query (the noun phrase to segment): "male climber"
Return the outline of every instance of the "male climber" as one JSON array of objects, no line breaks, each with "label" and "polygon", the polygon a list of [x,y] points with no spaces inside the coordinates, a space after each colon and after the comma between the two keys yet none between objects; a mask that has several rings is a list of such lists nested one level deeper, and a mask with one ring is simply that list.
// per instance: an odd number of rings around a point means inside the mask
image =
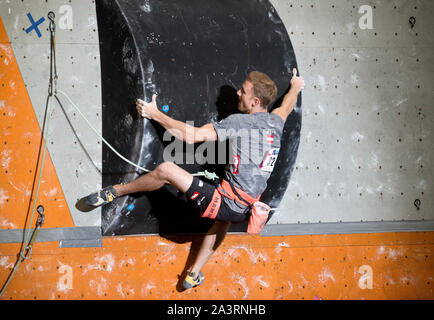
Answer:
[{"label": "male climber", "polygon": [[[188,200],[197,205],[203,218],[213,219],[214,223],[204,238],[193,266],[188,271],[184,283],[186,290],[199,285],[205,280],[201,270],[224,239],[231,222],[238,223],[249,218],[251,204],[260,197],[265,189],[275,161],[270,161],[270,157],[276,157],[280,147],[280,141],[285,121],[296,105],[299,94],[304,86],[303,78],[297,76],[297,71],[294,67],[290,90],[285,96],[280,106],[269,113],[266,108],[276,99],[277,89],[275,84],[266,74],[256,71],[251,72],[237,93],[239,98],[238,108],[241,114],[233,114],[219,122],[213,122],[198,128],[173,119],[158,110],[155,94],[150,103],[137,99],[136,106],[140,116],[156,121],[176,137],[190,144],[208,141],[223,141],[229,139],[234,161],[226,166],[224,177],[218,188],[214,185],[203,181],[171,162],[164,162],[154,170],[129,183],[109,186],[86,197],[86,204],[96,207],[107,204],[116,198],[133,193],[157,190],[167,184],[173,185],[187,195]],[[249,145],[239,142],[243,142],[247,138]],[[252,156],[257,153],[261,156]]]}]

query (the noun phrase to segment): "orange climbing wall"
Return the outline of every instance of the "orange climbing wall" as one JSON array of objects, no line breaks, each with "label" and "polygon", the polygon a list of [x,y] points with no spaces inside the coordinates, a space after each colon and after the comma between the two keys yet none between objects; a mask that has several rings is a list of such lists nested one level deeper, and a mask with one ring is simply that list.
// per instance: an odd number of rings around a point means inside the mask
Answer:
[{"label": "orange climbing wall", "polygon": [[[179,280],[188,266],[200,242],[200,236],[164,238],[156,236],[103,238],[103,248],[88,248],[58,249],[58,243],[37,243],[30,261],[24,262],[1,299],[219,299],[303,299],[307,300],[322,299],[433,299],[434,265],[433,255],[434,243],[434,232],[418,232],[414,233],[398,233],[269,237],[241,235],[229,235],[216,253],[204,268],[205,281],[201,286],[188,291],[181,291]],[[0,244],[0,283],[4,282],[14,263],[19,244]]]},{"label": "orange climbing wall", "polygon": [[[33,208],[32,200],[36,194],[36,183],[35,176],[39,176],[38,156],[41,139],[41,129],[39,125],[10,43],[1,19],[0,21],[0,124],[0,229],[24,229],[26,222],[26,218]],[[37,204],[45,207],[46,218],[44,228],[65,227],[70,227],[74,226],[66,201],[49,153],[48,152],[45,161]],[[46,91],[40,94],[45,95]]]}]

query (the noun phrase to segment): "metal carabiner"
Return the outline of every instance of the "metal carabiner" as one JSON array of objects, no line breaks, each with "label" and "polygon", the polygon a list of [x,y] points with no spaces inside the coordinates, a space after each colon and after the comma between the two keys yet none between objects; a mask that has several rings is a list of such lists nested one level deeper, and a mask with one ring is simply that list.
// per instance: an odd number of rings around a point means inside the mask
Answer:
[{"label": "metal carabiner", "polygon": [[50,11],[47,16],[50,21],[50,23],[49,28],[50,32],[54,33],[55,31],[55,16],[54,12]]},{"label": "metal carabiner", "polygon": [[49,29],[51,34],[50,43],[51,41],[50,56],[50,77],[48,91],[50,96],[52,96],[57,93],[57,79],[58,79],[56,63],[55,38],[55,32],[56,28],[55,23],[55,16],[54,12],[50,11],[47,16],[50,21]]},{"label": "metal carabiner", "polygon": [[26,253],[23,255],[22,253],[20,254],[22,258],[26,260],[30,258],[32,252],[33,246],[34,243],[37,237],[39,232],[43,225],[45,221],[44,208],[41,204],[37,207],[38,217],[36,222],[36,226],[30,241],[29,242],[26,248]]},{"label": "metal carabiner", "polygon": [[42,227],[45,221],[44,208],[42,205],[39,205],[37,208],[38,216],[36,224],[37,226]]}]

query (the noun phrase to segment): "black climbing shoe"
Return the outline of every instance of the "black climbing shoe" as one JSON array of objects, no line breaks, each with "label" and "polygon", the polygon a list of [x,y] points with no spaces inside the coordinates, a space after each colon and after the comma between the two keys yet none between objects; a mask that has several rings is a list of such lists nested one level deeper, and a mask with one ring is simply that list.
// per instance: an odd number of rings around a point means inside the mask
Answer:
[{"label": "black climbing shoe", "polygon": [[112,202],[116,197],[116,190],[112,187],[114,186],[110,186],[105,188],[104,188],[95,193],[91,194],[85,198],[85,203],[90,206],[95,207],[95,208],[106,204]]}]

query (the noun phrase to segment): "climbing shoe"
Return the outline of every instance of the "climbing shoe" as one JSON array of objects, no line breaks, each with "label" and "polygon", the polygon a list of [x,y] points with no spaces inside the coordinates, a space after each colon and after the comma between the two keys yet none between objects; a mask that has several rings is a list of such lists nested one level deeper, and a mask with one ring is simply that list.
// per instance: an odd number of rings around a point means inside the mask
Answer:
[{"label": "climbing shoe", "polygon": [[95,193],[91,194],[85,198],[85,203],[90,206],[94,207],[98,207],[104,205],[113,201],[116,197],[116,190],[112,187],[114,186],[110,186],[105,188],[104,188]]},{"label": "climbing shoe", "polygon": [[199,272],[199,275],[194,280],[194,276],[191,272],[187,272],[187,275],[183,283],[184,288],[186,289],[190,289],[194,287],[199,286],[204,280],[204,276],[202,272]]}]

